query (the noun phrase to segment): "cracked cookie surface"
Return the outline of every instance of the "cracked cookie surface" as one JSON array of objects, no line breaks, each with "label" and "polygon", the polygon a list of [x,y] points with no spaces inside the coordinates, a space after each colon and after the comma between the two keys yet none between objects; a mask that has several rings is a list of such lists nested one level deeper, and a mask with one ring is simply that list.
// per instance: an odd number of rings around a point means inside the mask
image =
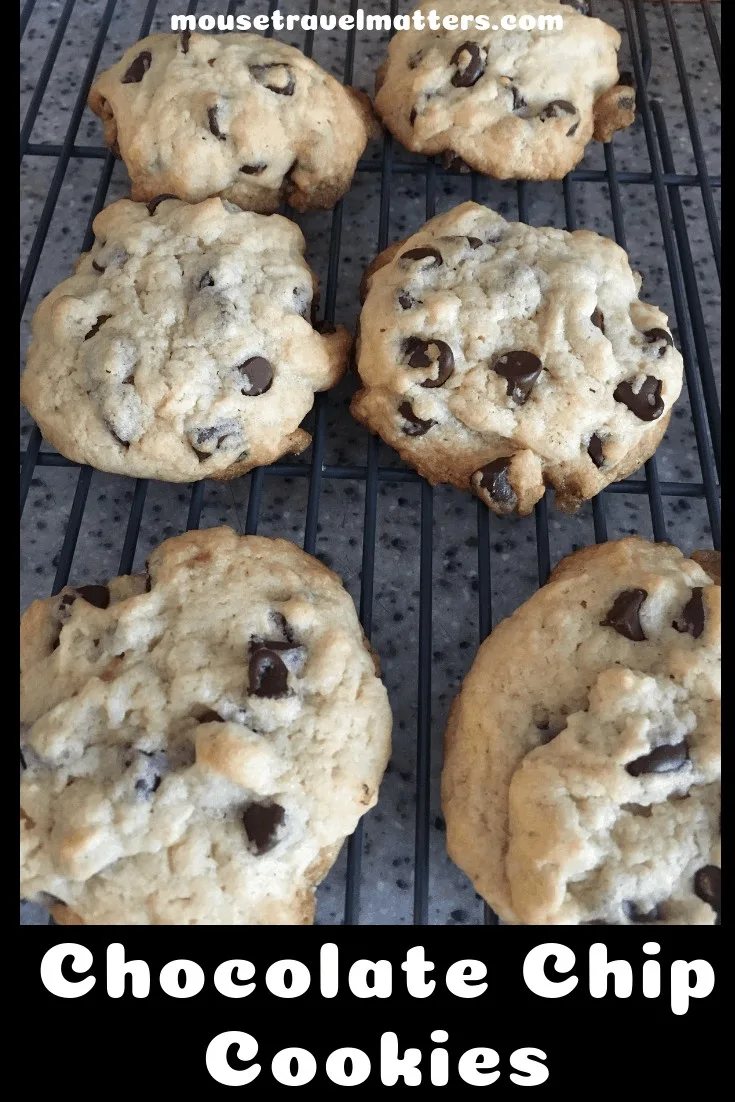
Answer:
[{"label": "cracked cookie surface", "polygon": [[560,562],[547,584],[493,631],[481,648],[451,709],[446,736],[442,794],[449,853],[504,921],[528,924],[714,924],[720,912],[720,589],[699,566],[675,548],[634,537],[579,551]]},{"label": "cracked cookie surface", "polygon": [[494,512],[528,514],[550,484],[555,488],[557,507],[571,511],[615,480],[625,478],[651,456],[663,436],[682,385],[683,362],[667,327],[667,318],[657,307],[639,300],[640,276],[631,270],[626,253],[612,241],[588,230],[573,232],[509,222],[490,209],[469,201],[431,220],[413,236],[386,249],[366,272],[357,361],[362,387],[351,404],[352,414],[380,436],[432,483],[448,482],[477,494]]},{"label": "cracked cookie surface", "polygon": [[120,199],[94,218],[95,244],[77,263],[75,274],[58,285],[39,305],[32,320],[32,337],[20,395],[48,441],[68,458],[109,472],[176,482],[231,478],[307,447],[311,437],[298,426],[313,405],[314,393],[334,386],[345,370],[351,339],[343,328],[321,334],[309,321],[317,292],[316,278],[304,259],[304,239],[299,227],[285,218],[242,211],[215,198],[193,206],[166,196],[145,204]]},{"label": "cracked cookie surface", "polygon": [[[561,179],[580,162],[589,140],[610,141],[615,131],[630,125],[635,119],[635,92],[631,75],[618,73],[617,53],[622,40],[614,28],[577,10],[578,5],[552,0],[466,0],[461,15],[484,18],[489,26],[482,29],[474,23],[456,30],[401,30],[393,37],[376,82],[375,109],[387,127],[410,151],[445,155],[448,163],[458,159],[477,170],[500,179]],[[563,29],[502,30],[502,16],[562,17]],[[438,0],[432,7],[440,18],[456,14],[454,0]]]},{"label": "cracked cookie surface", "polygon": [[376,127],[367,95],[342,85],[296,48],[253,34],[204,35],[185,31],[181,34],[155,34],[134,44],[116,64],[96,78],[89,95],[89,106],[103,120],[106,144],[122,158],[131,178],[133,199],[146,200],[167,192],[193,203],[218,194],[245,209],[271,213],[285,200],[298,210],[331,208],[349,188],[358,160]]},{"label": "cracked cookie surface", "polygon": [[22,746],[27,767],[21,781],[21,894],[50,905],[56,921],[72,924],[297,924],[313,921],[313,887],[327,873],[341,845],[374,802],[390,749],[391,716],[388,701],[350,598],[336,575],[288,541],[246,536],[218,527],[171,538],[150,554],[145,575],[116,578],[108,584],[64,588],[57,596],[32,604],[21,621],[21,696]]}]

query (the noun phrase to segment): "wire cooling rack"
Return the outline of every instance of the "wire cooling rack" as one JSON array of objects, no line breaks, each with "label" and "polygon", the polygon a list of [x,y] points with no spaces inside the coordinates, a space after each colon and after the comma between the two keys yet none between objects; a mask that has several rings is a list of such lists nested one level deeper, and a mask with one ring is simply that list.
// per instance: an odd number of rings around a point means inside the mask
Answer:
[{"label": "wire cooling rack", "polygon": [[[698,480],[673,481],[660,478],[655,457],[647,462],[642,475],[611,485],[592,502],[594,540],[607,540],[611,494],[647,498],[653,539],[668,539],[665,498],[702,500],[714,548],[720,547],[719,476],[720,452],[720,411],[702,294],[686,210],[687,194],[698,193],[706,229],[706,249],[719,277],[721,253],[715,193],[721,178],[708,172],[699,112],[675,15],[669,0],[656,5],[659,31],[665,25],[666,44],[651,39],[652,6],[640,0],[620,0],[642,128],[645,167],[622,170],[616,167],[617,144],[604,146],[604,167],[577,169],[559,185],[513,184],[517,217],[527,222],[535,188],[562,187],[565,225],[571,230],[581,226],[579,188],[587,183],[606,189],[615,239],[625,248],[627,189],[643,187],[654,194],[679,344],[684,357],[686,389],[680,400],[691,418],[701,474]],[[413,483],[418,497],[418,616],[416,676],[412,920],[418,925],[429,923],[430,833],[436,821],[432,807],[432,612],[435,564],[434,490],[374,437],[362,434],[364,463],[326,463],[328,427],[326,395],[318,395],[310,421],[313,441],[307,460],[278,463],[250,474],[244,532],[258,532],[266,480],[286,480],[286,486],[307,483],[302,545],[308,552],[317,553],[321,491],[334,480],[357,482],[364,488],[358,612],[368,638],[373,632],[377,543],[381,535],[378,494],[398,495]],[[53,9],[47,53],[37,74],[21,131],[21,158],[40,158],[47,184],[21,280],[21,319],[25,314],[69,167],[79,161],[99,161],[100,171],[82,249],[91,247],[93,218],[106,201],[116,162],[102,145],[77,144],[88,91],[99,65],[119,0],[102,1],[88,59],[69,112],[66,130],[60,143],[30,141],[76,4],[26,0],[20,18],[21,44],[34,14]],[[374,254],[402,234],[391,232],[391,201],[397,187],[411,184],[424,191],[425,207],[417,190],[414,229],[434,214],[448,176],[456,176],[433,160],[409,156],[385,133],[378,154],[360,161],[355,183],[363,176],[380,180]],[[21,517],[38,468],[68,468],[68,477],[76,481],[53,580],[53,594],[66,585],[83,525],[93,472],[47,449],[34,425],[21,452]],[[673,144],[662,103],[648,91],[656,50],[671,51],[695,172],[677,174],[678,135]],[[490,571],[495,521],[481,503],[462,495],[457,511],[476,510],[477,589],[480,640],[490,632],[500,591]],[[334,320],[344,252],[345,200],[332,212],[323,302],[325,319]],[[342,919],[346,925],[359,923],[364,844],[364,820],[347,843]],[[119,559],[119,573],[131,572],[150,483],[135,481]],[[547,498],[535,509],[535,556],[538,585],[547,581],[552,559]],[[720,40],[709,0],[700,0],[701,32],[712,48],[706,64],[721,72]],[[210,487],[202,481],[188,488],[187,528],[197,528]],[[352,83],[355,63],[355,34],[346,34],[343,81]],[[157,0],[148,0],[137,35],[148,34],[156,15]],[[470,198],[481,200],[488,181],[473,173],[467,184]],[[231,1],[227,6],[202,5],[202,10],[236,13],[247,5]],[[299,45],[311,56],[315,37],[310,30]],[[297,9],[317,14],[320,0],[311,0]],[[197,2],[182,3],[173,11],[197,13]],[[498,918],[485,906],[484,923],[498,925]],[[394,15],[400,9],[397,0],[382,8]],[[342,9],[355,14],[357,0]],[[281,6],[271,0],[269,12]]]}]

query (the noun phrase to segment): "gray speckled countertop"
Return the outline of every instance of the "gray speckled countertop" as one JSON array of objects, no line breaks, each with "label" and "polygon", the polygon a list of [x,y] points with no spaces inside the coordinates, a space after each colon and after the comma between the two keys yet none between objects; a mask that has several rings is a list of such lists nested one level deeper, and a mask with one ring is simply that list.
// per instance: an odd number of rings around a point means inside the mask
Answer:
[{"label": "gray speckled countertop", "polygon": [[[395,716],[393,756],[378,805],[366,818],[360,916],[362,923],[411,923],[413,898],[419,598],[420,484],[383,482],[379,485],[372,639],[380,657]],[[478,642],[478,510],[474,499],[442,486],[433,491],[433,593],[431,697],[431,777],[429,921],[443,925],[481,922],[483,908],[470,883],[446,858],[438,792],[442,732],[448,706],[470,664]],[[76,469],[37,467],[22,522],[21,607],[50,592],[77,481]],[[46,292],[69,272],[82,242],[104,162],[72,156],[63,179],[23,323],[24,348],[31,311]],[[134,486],[129,479],[94,473],[70,575],[71,582],[102,581],[117,573]],[[31,136],[32,143],[62,143],[107,0],[76,0]],[[377,251],[380,174],[360,171],[345,201],[335,318],[352,328],[357,315],[359,276]],[[316,551],[340,575],[359,604],[365,485],[361,480],[323,479]],[[644,295],[669,313],[675,338],[679,329],[654,189],[649,183],[622,183],[624,231],[633,266],[644,273]],[[538,585],[535,519],[490,517],[492,623],[512,612]],[[673,4],[709,174],[719,173],[719,80],[700,4]],[[678,173],[696,174],[696,164],[662,5],[646,4],[653,58],[649,90],[663,105]],[[680,188],[706,334],[716,371],[719,361],[719,286],[700,187]],[[308,479],[269,477],[264,483],[259,532],[303,542]],[[135,564],[137,570],[151,547],[186,527],[189,488],[151,482],[146,497]],[[686,387],[656,458],[660,480],[701,483],[702,479]],[[367,434],[351,420],[346,406],[355,382],[350,377],[328,395],[325,464],[365,464]],[[22,45],[22,114],[24,118],[65,3],[37,0]],[[21,169],[22,263],[29,254],[57,164],[55,158],[26,154]],[[663,506],[667,537],[687,551],[713,545],[706,506],[702,497],[665,496]],[[425,179],[395,172],[391,194],[389,240],[408,235],[426,221]],[[201,527],[224,523],[244,529],[250,477],[225,484],[206,484]],[[651,509],[646,495],[605,494],[609,538],[632,533],[653,537]],[[604,182],[577,182],[573,188],[577,225],[614,236],[609,189]],[[550,561],[594,540],[592,508],[588,503],[573,517],[549,511]],[[120,0],[113,15],[98,67],[106,67],[139,36],[146,0]],[[566,225],[562,184],[528,185],[528,220],[535,224]],[[614,156],[618,170],[651,172],[641,118],[629,131],[615,137]],[[309,261],[325,281],[332,215],[316,213],[298,218],[307,239]],[[343,920],[345,851],[319,890],[318,922],[331,925]],[[354,83],[369,91],[385,49],[385,36],[363,34],[356,39]],[[340,78],[343,74],[346,35],[317,31],[313,57]],[[518,217],[516,185],[482,179],[478,197],[510,218]],[[436,182],[436,211],[446,210],[471,196],[468,176],[439,176]],[[621,0],[593,0],[593,10],[623,31],[622,68],[631,68]],[[102,127],[86,108],[76,138],[76,145],[100,145]],[[169,15],[187,10],[182,0],[160,0],[151,30],[167,30]],[[127,194],[125,169],[117,164],[106,201]],[[591,146],[582,168],[605,168],[602,146]],[[29,924],[48,920],[40,908],[24,906],[21,920]],[[199,12],[225,13],[227,0],[199,4]],[[323,0],[319,10],[348,11],[347,0]],[[278,6],[283,13],[308,11],[308,4],[288,0]],[[400,465],[388,447],[380,445],[380,466]],[[252,14],[268,11],[266,0],[237,5]],[[21,431],[24,448],[31,425],[24,411]],[[364,5],[372,13],[389,10],[383,1]],[[302,48],[304,37],[283,34],[285,39]],[[365,156],[378,158],[381,145],[374,143]],[[719,27],[719,4],[710,8]]]}]

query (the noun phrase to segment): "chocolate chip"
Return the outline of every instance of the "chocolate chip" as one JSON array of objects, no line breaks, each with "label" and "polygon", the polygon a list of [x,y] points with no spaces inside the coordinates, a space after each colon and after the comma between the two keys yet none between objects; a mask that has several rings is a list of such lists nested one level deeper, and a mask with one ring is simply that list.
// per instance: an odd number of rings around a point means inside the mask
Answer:
[{"label": "chocolate chip", "polygon": [[643,335],[648,344],[653,344],[664,341],[664,344],[657,350],[657,354],[660,358],[664,355],[668,346],[673,346],[673,339],[671,335],[667,330],[660,328],[653,328],[644,332]]},{"label": "chocolate chip", "polygon": [[599,469],[604,466],[603,442],[597,434],[593,434],[590,439],[587,449],[588,454],[595,466]]},{"label": "chocolate chip", "polygon": [[399,259],[414,262],[431,258],[433,263],[426,267],[437,267],[442,265],[443,261],[441,254],[436,248],[428,247],[419,247],[409,250],[401,255]]},{"label": "chocolate chip", "polygon": [[288,670],[277,652],[278,650],[291,649],[290,645],[267,642],[253,644],[249,664],[249,692],[256,696],[266,698],[279,698],[287,695],[288,689],[287,684]]},{"label": "chocolate chip", "polygon": [[402,309],[406,310],[412,308],[419,303],[407,292],[403,291],[398,295],[398,301]]},{"label": "chocolate chip", "polygon": [[707,865],[697,871],[694,878],[694,891],[698,897],[718,912],[721,910],[721,868],[713,865]]},{"label": "chocolate chip", "polygon": [[205,289],[205,288],[214,286],[215,282],[209,270],[208,270],[203,273],[198,283],[198,289],[201,290]]},{"label": "chocolate chip", "polygon": [[154,794],[160,786],[162,779],[161,775],[156,774],[149,778],[138,778],[135,782],[135,789],[140,792],[149,795]]},{"label": "chocolate chip", "polygon": [[625,915],[631,922],[640,924],[653,923],[660,920],[661,916],[658,904],[648,911],[643,911],[639,905],[634,902],[626,899],[623,903],[623,910]]},{"label": "chocolate chip", "polygon": [[450,64],[458,67],[457,71],[453,76],[451,82],[454,87],[465,88],[473,86],[485,72],[485,63],[484,52],[478,43],[469,41],[458,47],[451,59]]},{"label": "chocolate chip", "polygon": [[189,50],[189,44],[192,32],[187,29],[182,32],[180,38],[181,47],[183,54],[187,54]]},{"label": "chocolate chip", "polygon": [[517,496],[510,483],[508,473],[512,457],[500,457],[481,468],[479,485],[488,492],[493,501],[502,507],[502,512],[511,513],[517,504]]},{"label": "chocolate chip", "polygon": [[248,380],[241,393],[247,396],[258,396],[269,391],[273,381],[273,368],[269,361],[262,357],[257,356],[248,359],[236,369]]},{"label": "chocolate chip", "polygon": [[403,427],[403,432],[409,436],[423,436],[432,426],[437,423],[433,420],[423,420],[416,416],[409,401],[404,401],[399,405],[398,410],[399,414],[404,418],[407,423]]},{"label": "chocolate chip", "polygon": [[643,631],[639,618],[640,610],[648,595],[645,589],[632,589],[621,592],[615,600],[604,620],[600,622],[601,626],[611,626],[624,637],[634,641],[645,641],[646,637]]},{"label": "chocolate chip", "polygon": [[513,95],[513,100],[512,109],[515,111],[527,107],[527,101],[515,86],[511,85],[510,87]]},{"label": "chocolate chip", "polygon": [[[252,66],[250,70],[255,80],[260,84],[272,92],[286,96],[292,96],[295,89],[295,81],[291,71],[280,63],[272,63],[272,64]],[[277,83],[277,75],[272,76],[269,83],[267,76],[268,70],[274,69],[285,70],[286,75],[286,79],[285,83]]]},{"label": "chocolate chip", "polygon": [[702,635],[705,625],[705,612],[703,600],[703,589],[698,587],[692,589],[691,597],[685,606],[680,617],[674,621],[672,626],[680,633],[688,633],[696,639]]},{"label": "chocolate chip", "polygon": [[261,164],[249,165],[247,164],[240,167],[239,171],[247,175],[259,176],[266,170],[267,166],[264,162]]},{"label": "chocolate chip", "polygon": [[572,115],[576,114],[576,109],[574,105],[567,100],[557,99],[549,102],[540,112],[539,117],[542,121],[563,117],[565,115]]},{"label": "chocolate chip", "polygon": [[221,716],[215,711],[211,709],[206,709],[197,717],[200,724],[215,722],[224,722]]},{"label": "chocolate chip", "polygon": [[148,51],[143,51],[135,58],[122,78],[122,84],[138,83],[142,81],[145,74],[150,68],[152,61],[152,54]]},{"label": "chocolate chip", "polygon": [[99,273],[104,273],[105,267],[99,265],[93,258],[92,263],[93,269]]},{"label": "chocolate chip", "polygon": [[275,836],[278,829],[284,821],[285,813],[283,807],[275,803],[270,805],[258,804],[253,804],[248,807],[243,814],[242,819],[246,834],[250,842],[255,848],[257,855],[261,855],[272,849],[275,844]]},{"label": "chocolate chip", "polygon": [[619,73],[618,81],[618,85],[634,88],[636,87],[635,83],[635,79],[633,75],[630,71],[623,71]]},{"label": "chocolate chip", "polygon": [[207,112],[208,118],[209,128],[212,134],[220,140],[222,141],[226,140],[226,135],[221,132],[218,122],[218,106],[214,106],[209,108]]},{"label": "chocolate chip", "polygon": [[110,592],[107,586],[101,585],[87,585],[80,587],[76,587],[76,593],[87,602],[98,608],[103,609],[108,608],[110,600]]},{"label": "chocolate chip", "polygon": [[580,120],[577,120],[567,132],[566,136],[569,137],[573,136],[579,128]]},{"label": "chocolate chip", "polygon": [[481,239],[474,237],[468,235],[467,241],[471,249],[475,250],[481,247],[483,243]]},{"label": "chocolate chip", "polygon": [[604,314],[597,306],[593,311],[590,319],[593,325],[600,329],[604,334]]},{"label": "chocolate chip", "polygon": [[689,761],[687,740],[683,741],[674,745],[663,745],[655,748],[648,754],[628,763],[625,768],[628,773],[634,777],[650,774],[659,774],[680,771]]},{"label": "chocolate chip", "polygon": [[405,342],[403,351],[409,366],[415,368],[424,368],[437,366],[438,372],[436,379],[428,378],[421,383],[421,387],[432,388],[440,387],[452,374],[454,367],[454,357],[451,347],[441,340],[426,340],[416,337],[410,337]]},{"label": "chocolate chip", "polygon": [[178,198],[174,194],[168,193],[167,193],[156,196],[147,203],[147,208],[150,215],[154,214],[158,206],[164,201]]},{"label": "chocolate chip", "polygon": [[613,395],[615,400],[625,405],[635,416],[644,421],[652,421],[660,417],[664,409],[664,404],[661,394],[662,385],[661,381],[652,376],[647,376],[637,393],[633,392],[632,385],[628,382],[622,382],[616,388]]},{"label": "chocolate chip", "polygon": [[409,122],[411,126],[413,126],[417,117],[418,113],[416,109],[417,108],[413,108],[409,115]]},{"label": "chocolate chip", "polygon": [[499,357],[492,366],[495,372],[507,380],[507,394],[520,404],[525,403],[543,368],[541,361],[536,355],[528,351],[520,350],[512,350]]},{"label": "chocolate chip", "polygon": [[85,341],[90,339],[97,334],[100,329],[113,315],[100,315],[92,328],[86,335],[84,338]]}]

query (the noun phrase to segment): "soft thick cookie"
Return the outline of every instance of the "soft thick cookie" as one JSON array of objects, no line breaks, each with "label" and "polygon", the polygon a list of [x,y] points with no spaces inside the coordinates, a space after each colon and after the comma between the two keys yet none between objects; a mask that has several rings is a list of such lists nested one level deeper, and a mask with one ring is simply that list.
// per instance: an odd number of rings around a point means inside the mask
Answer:
[{"label": "soft thick cookie", "polygon": [[149,556],[146,575],[116,578],[106,586],[66,587],[58,596],[32,604],[21,623],[21,714],[26,769],[21,782],[21,894],[50,905],[57,922],[80,924],[298,924],[312,921],[315,884],[326,874],[344,839],[374,802],[390,749],[391,716],[388,701],[351,600],[334,573],[287,541],[238,535],[226,527],[170,538]]},{"label": "soft thick cookie", "polygon": [[363,386],[353,400],[351,411],[432,483],[447,482],[475,493],[497,513],[529,513],[549,483],[555,487],[557,507],[570,511],[615,480],[625,478],[651,456],[663,436],[682,383],[682,359],[673,344],[663,312],[638,298],[641,277],[631,270],[625,252],[613,242],[590,231],[573,232],[508,222],[491,210],[469,201],[429,221],[418,233],[382,252],[366,274],[357,363]]},{"label": "soft thick cookie", "polygon": [[298,210],[331,208],[349,188],[358,159],[377,128],[367,95],[342,85],[297,49],[255,34],[204,35],[185,31],[181,34],[156,34],[134,44],[113,67],[99,75],[89,94],[89,106],[103,120],[106,144],[124,161],[131,178],[133,199],[147,200],[166,192],[193,203],[217,194],[243,208],[268,213],[276,210],[283,199]]},{"label": "soft thick cookie", "polygon": [[[549,180],[562,178],[579,163],[591,138],[609,142],[616,130],[629,126],[635,119],[635,93],[631,76],[618,74],[617,53],[622,39],[614,28],[585,14],[586,3],[551,0],[465,0],[460,14],[485,21],[458,30],[400,30],[389,43],[387,58],[376,79],[375,109],[387,127],[410,151],[446,155],[449,162],[458,158],[476,170],[498,178]],[[564,29],[502,30],[502,16],[562,17]],[[458,12],[455,0],[438,0],[430,5],[440,19]]]},{"label": "soft thick cookie", "polygon": [[449,853],[504,921],[528,924],[713,924],[720,911],[720,587],[675,548],[634,537],[579,551],[560,562],[549,582],[497,628],[482,646],[451,710],[447,727],[442,792]]},{"label": "soft thick cookie", "polygon": [[77,263],[75,274],[53,290],[36,309],[21,396],[48,441],[68,458],[110,472],[177,482],[207,478],[228,479],[308,446],[311,437],[298,426],[313,404],[314,394],[335,384],[345,370],[351,340],[344,329],[318,332],[309,321],[317,292],[316,278],[304,259],[304,239],[298,227],[286,218],[244,212],[216,198],[192,206],[164,196],[146,205],[121,199],[95,218],[96,244]]}]

